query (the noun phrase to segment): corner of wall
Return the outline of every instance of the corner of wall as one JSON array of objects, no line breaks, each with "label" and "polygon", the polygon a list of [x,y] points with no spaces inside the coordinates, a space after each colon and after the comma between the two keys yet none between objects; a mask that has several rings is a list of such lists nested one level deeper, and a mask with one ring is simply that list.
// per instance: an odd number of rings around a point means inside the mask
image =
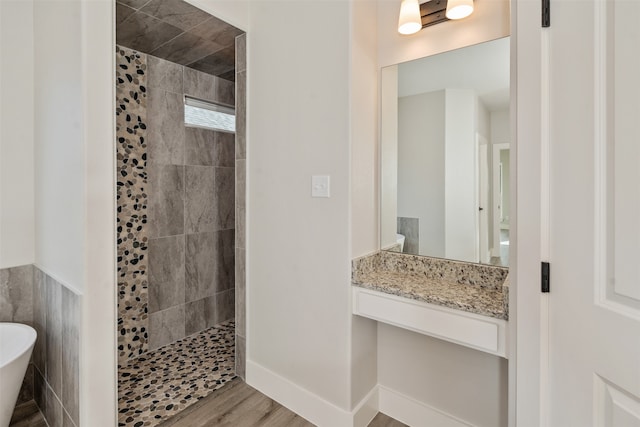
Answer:
[{"label": "corner of wall", "polygon": [[[378,51],[377,40],[374,35],[377,30],[377,7],[370,2],[352,1],[350,5],[350,86],[350,227],[350,254],[352,259],[378,250],[380,246],[379,190],[379,145],[378,140],[379,90]],[[377,413],[377,398],[371,398],[377,386],[377,323],[371,320],[351,315],[350,356],[350,394],[351,406],[355,412],[356,425],[364,421]],[[350,281],[344,285],[348,287],[348,309],[351,313],[352,292]],[[374,399],[375,405],[370,402]]]}]

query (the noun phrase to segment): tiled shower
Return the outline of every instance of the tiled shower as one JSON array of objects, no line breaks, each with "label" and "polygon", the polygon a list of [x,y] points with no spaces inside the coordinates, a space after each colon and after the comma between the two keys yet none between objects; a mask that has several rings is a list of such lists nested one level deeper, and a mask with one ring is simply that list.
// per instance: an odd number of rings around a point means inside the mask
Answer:
[{"label": "tiled shower", "polygon": [[119,345],[120,363],[234,317],[235,167],[235,139],[233,134],[183,126],[183,95],[226,104],[234,105],[234,83],[119,46],[117,55],[118,192],[118,261],[120,300],[120,328]]},{"label": "tiled shower", "polygon": [[[244,376],[244,187],[245,183],[244,112],[245,72],[243,59],[245,38],[241,31],[181,1],[163,2],[152,0],[145,3],[126,1],[117,4],[116,97],[117,175],[119,419],[119,425],[156,425],[238,375]],[[185,96],[220,105],[236,107],[236,134],[184,125]],[[229,47],[218,50],[221,59],[212,54],[188,63],[207,52],[201,46],[214,49],[228,39],[233,44],[232,69],[228,67]],[[153,22],[166,38],[168,24],[176,27],[174,38],[164,41],[153,30]],[[183,36],[193,43],[185,46],[179,39]],[[189,32],[197,27],[197,37]],[[135,28],[140,21],[146,24]]]}]

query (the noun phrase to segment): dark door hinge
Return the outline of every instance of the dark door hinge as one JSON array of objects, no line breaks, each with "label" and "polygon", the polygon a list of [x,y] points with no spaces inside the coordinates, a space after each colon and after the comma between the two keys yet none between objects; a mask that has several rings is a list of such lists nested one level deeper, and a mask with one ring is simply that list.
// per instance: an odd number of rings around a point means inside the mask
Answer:
[{"label": "dark door hinge", "polygon": [[550,27],[550,0],[541,0],[542,2],[542,27],[545,28]]},{"label": "dark door hinge", "polygon": [[549,293],[550,291],[550,266],[549,262],[542,262],[541,265],[541,292],[544,293]]}]

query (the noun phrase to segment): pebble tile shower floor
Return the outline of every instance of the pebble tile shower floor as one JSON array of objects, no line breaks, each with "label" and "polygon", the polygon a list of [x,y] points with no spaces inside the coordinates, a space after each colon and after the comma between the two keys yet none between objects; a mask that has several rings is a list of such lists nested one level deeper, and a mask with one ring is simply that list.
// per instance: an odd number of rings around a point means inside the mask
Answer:
[{"label": "pebble tile shower floor", "polygon": [[119,367],[118,391],[119,427],[144,427],[155,426],[200,400],[236,377],[234,367],[234,341],[235,325],[233,321],[228,321],[160,348],[130,361],[128,365]]}]

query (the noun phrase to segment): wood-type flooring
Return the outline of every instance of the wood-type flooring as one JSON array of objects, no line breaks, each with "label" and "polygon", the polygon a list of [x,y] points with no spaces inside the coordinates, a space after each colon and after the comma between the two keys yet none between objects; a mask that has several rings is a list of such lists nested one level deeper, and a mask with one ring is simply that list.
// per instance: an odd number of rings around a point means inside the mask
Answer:
[{"label": "wood-type flooring", "polygon": [[[159,427],[313,427],[313,424],[274,401],[237,378],[231,381],[221,388],[163,423]],[[379,413],[369,425],[369,427],[406,427],[406,425]]]},{"label": "wood-type flooring", "polygon": [[[298,427],[313,427],[312,423],[297,415],[248,385],[241,380],[236,378],[206,397],[164,422],[160,427]],[[34,401],[30,401],[17,407],[9,427],[43,427],[47,426]],[[406,427],[408,426],[380,413],[369,423],[369,427]]]}]

